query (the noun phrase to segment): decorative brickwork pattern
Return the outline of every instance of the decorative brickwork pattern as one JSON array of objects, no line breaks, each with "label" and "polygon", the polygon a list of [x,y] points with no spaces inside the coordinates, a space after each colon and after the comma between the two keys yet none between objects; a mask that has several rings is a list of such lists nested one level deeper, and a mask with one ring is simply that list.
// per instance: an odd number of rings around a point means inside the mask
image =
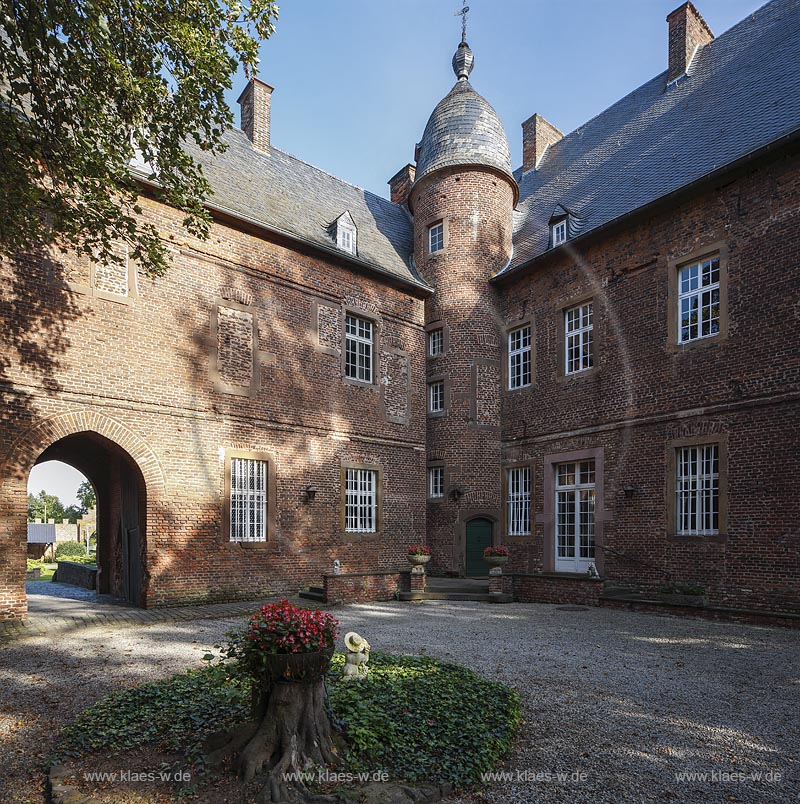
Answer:
[{"label": "decorative brickwork pattern", "polygon": [[402,351],[382,351],[380,361],[381,383],[383,388],[384,404],[387,418],[391,421],[402,422],[407,420],[409,409],[409,363],[407,354]]},{"label": "decorative brickwork pattern", "polygon": [[317,323],[318,345],[323,348],[336,352],[340,352],[342,340],[341,319],[341,308],[319,304],[317,311]]},{"label": "decorative brickwork pattern", "polygon": [[217,343],[218,369],[221,380],[226,384],[238,386],[250,386],[253,378],[253,314],[227,307],[219,307],[217,311],[218,320],[217,327]]}]

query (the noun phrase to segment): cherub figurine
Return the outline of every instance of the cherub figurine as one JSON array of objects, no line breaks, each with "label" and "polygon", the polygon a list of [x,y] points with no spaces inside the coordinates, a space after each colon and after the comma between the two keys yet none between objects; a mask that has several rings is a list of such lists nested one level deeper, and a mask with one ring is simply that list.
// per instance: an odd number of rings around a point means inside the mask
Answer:
[{"label": "cherub figurine", "polygon": [[348,632],[344,639],[345,647],[347,648],[346,661],[343,671],[343,680],[351,680],[365,678],[368,671],[367,665],[369,658],[370,645],[366,640],[355,632]]}]

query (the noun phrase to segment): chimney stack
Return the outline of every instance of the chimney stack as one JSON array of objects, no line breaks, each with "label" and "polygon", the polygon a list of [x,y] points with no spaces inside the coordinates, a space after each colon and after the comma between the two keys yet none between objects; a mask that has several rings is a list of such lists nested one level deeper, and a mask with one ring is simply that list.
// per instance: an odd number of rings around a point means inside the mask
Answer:
[{"label": "chimney stack", "polygon": [[538,167],[547,148],[563,138],[563,133],[537,113],[522,123],[523,141],[523,160],[522,171],[525,173]]},{"label": "chimney stack", "polygon": [[403,205],[407,203],[415,179],[416,167],[412,164],[407,164],[391,178],[388,182],[391,192],[390,198],[393,203]]},{"label": "chimney stack", "polygon": [[685,75],[697,51],[713,40],[714,36],[708,25],[691,2],[686,2],[667,16],[668,28],[668,69],[667,80],[668,84]]},{"label": "chimney stack", "polygon": [[251,141],[254,147],[261,151],[268,152],[270,147],[270,117],[271,95],[274,88],[257,78],[251,78],[238,100],[241,116],[241,128]]}]

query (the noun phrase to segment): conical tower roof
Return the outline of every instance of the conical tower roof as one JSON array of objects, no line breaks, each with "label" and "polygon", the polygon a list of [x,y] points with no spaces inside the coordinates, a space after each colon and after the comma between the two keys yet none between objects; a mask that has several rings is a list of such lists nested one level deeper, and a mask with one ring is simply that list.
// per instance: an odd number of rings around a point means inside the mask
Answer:
[{"label": "conical tower roof", "polygon": [[513,180],[510,152],[506,133],[495,110],[471,85],[468,79],[474,64],[474,56],[467,42],[461,42],[453,59],[453,68],[458,80],[446,97],[437,105],[429,119],[420,142],[416,149],[416,182],[433,172],[442,168],[460,165],[480,165],[493,168],[503,173]]}]

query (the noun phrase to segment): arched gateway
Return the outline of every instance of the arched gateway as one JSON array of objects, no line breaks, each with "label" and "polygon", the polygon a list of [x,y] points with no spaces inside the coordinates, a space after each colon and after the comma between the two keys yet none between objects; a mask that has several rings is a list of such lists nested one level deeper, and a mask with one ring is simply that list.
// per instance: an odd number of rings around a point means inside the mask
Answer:
[{"label": "arched gateway", "polygon": [[146,549],[148,510],[164,493],[164,477],[154,453],[142,439],[118,421],[89,409],[80,409],[46,419],[26,432],[13,444],[0,469],[0,619],[20,618],[26,613],[25,577],[27,530],[26,504],[27,478],[34,465],[55,459],[75,467],[91,481],[97,493],[99,591],[122,598],[137,606],[146,605]]}]

